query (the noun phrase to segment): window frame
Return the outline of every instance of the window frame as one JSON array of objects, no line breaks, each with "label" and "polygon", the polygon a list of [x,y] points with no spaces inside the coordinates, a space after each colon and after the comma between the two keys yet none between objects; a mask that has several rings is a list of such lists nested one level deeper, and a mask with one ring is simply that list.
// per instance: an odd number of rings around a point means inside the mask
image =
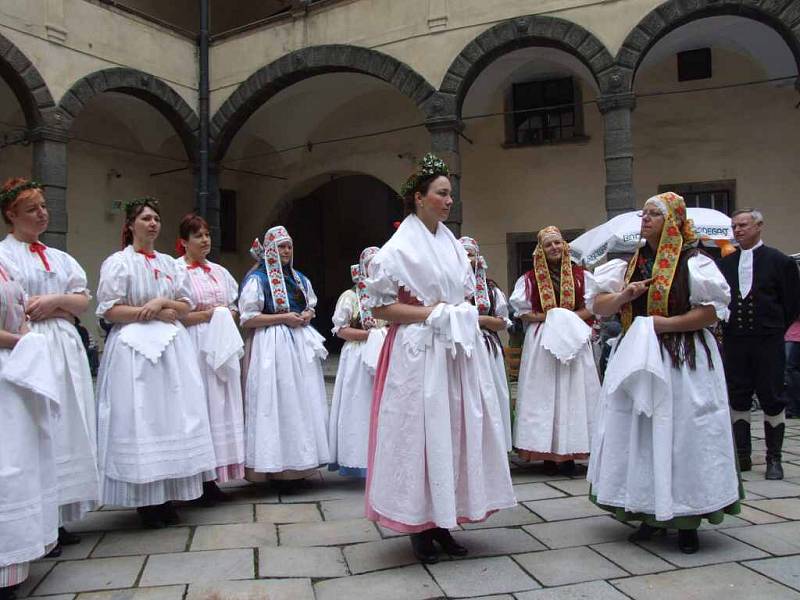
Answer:
[{"label": "window frame", "polygon": [[[736,179],[731,180],[724,180],[667,184],[660,184],[658,187],[658,193],[662,193],[671,191],[685,198],[687,195],[720,192],[724,191],[728,193],[729,202],[728,211],[728,217],[735,211],[737,206],[736,197]],[[726,211],[719,211],[724,213]]]}]

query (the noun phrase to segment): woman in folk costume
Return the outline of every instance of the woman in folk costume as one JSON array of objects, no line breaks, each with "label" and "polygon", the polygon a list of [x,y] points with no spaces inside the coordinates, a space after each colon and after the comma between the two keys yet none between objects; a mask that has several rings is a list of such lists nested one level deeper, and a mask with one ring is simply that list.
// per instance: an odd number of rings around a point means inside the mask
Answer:
[{"label": "woman in folk costume", "polygon": [[[60,525],[80,519],[97,505],[98,484],[94,393],[88,359],[80,337],[74,325],[74,319],[87,309],[90,297],[85,271],[73,257],[63,251],[45,246],[38,240],[48,227],[49,217],[43,190],[38,183],[20,178],[6,181],[1,193],[0,209],[10,232],[0,244],[0,257],[14,280],[21,285],[27,296],[26,310],[32,331],[43,334],[47,339],[51,355],[49,362],[59,384],[59,400],[61,415],[56,428],[56,468],[58,479],[60,514]],[[81,538],[60,527],[58,541],[62,544],[76,544]],[[58,546],[53,555],[61,554]]]},{"label": "woman in folk costume", "polygon": [[453,201],[446,163],[428,153],[402,190],[408,216],[372,261],[367,286],[374,317],[392,322],[378,362],[371,417],[366,505],[367,518],[397,531],[411,534],[412,549],[419,560],[430,564],[439,560],[435,540],[448,555],[464,555],[468,551],[452,538],[448,530],[461,523],[481,521],[497,510],[516,506],[509,472],[501,411],[489,363],[475,353],[484,344],[478,325],[478,310],[464,299],[475,294],[475,278],[464,250],[443,222],[448,217]]},{"label": "woman in folk costume", "polygon": [[573,474],[576,460],[587,458],[589,453],[594,403],[600,391],[600,383],[590,343],[591,329],[585,322],[591,318],[591,314],[584,305],[584,270],[570,261],[569,247],[557,227],[550,226],[541,230],[537,237],[538,242],[533,258],[533,269],[518,279],[510,300],[516,315],[527,325],[520,367],[514,433],[514,445],[520,457],[526,460],[543,460],[548,471]]},{"label": "woman in folk costume", "polygon": [[512,436],[510,412],[510,394],[502,344],[498,333],[511,327],[512,323],[509,317],[509,306],[505,295],[495,282],[487,277],[488,266],[484,257],[480,255],[480,250],[476,240],[465,235],[458,240],[465,250],[476,277],[475,294],[472,301],[479,313],[478,321],[484,340],[491,364],[493,377],[497,390],[503,421],[507,452],[512,450]]},{"label": "woman in folk costume", "polygon": [[29,561],[42,557],[55,544],[58,537],[59,509],[56,461],[56,442],[60,387],[52,368],[48,339],[42,334],[28,332],[25,311],[25,294],[20,284],[13,280],[6,268],[0,268],[0,398],[0,600],[14,599],[14,588],[29,576]]},{"label": "woman in folk costume", "polygon": [[293,242],[285,228],[277,225],[266,232],[263,245],[264,254],[257,269],[251,272],[244,281],[239,300],[242,327],[254,330],[245,381],[246,431],[246,463],[249,480],[271,479],[294,480],[309,476],[318,467],[329,462],[327,435],[328,408],[321,362],[328,355],[323,344],[324,338],[310,325],[317,299],[310,281],[301,273],[293,268]]},{"label": "woman in folk costume", "polygon": [[153,249],[161,229],[160,210],[157,200],[143,198],[127,203],[123,233],[123,248],[103,261],[98,289],[97,315],[114,324],[107,339],[98,377],[97,393],[100,467],[102,476],[102,500],[104,504],[136,507],[145,527],[160,528],[180,521],[171,501],[195,499],[202,495],[204,479],[212,478],[216,463],[209,422],[205,388],[194,343],[181,322],[194,307],[186,270],[177,268],[174,258]]},{"label": "woman in folk costume", "polygon": [[362,251],[358,264],[351,266],[351,276],[356,286],[343,292],[337,302],[332,319],[334,325],[332,332],[345,341],[341,353],[335,382],[328,430],[331,459],[329,470],[338,472],[342,476],[366,477],[370,413],[375,371],[378,359],[386,333],[386,323],[374,318],[368,305],[369,296],[366,289],[366,281],[369,264],[378,251],[378,247],[369,247]]},{"label": "woman in folk costume", "polygon": [[[237,305],[238,285],[227,269],[206,259],[212,247],[209,226],[203,218],[195,214],[187,214],[179,225],[179,236],[176,248],[181,255],[176,261],[178,268],[185,271],[193,309],[182,321],[194,343],[200,359],[200,368],[207,393],[209,418],[216,459],[216,481],[223,482],[244,477],[244,422],[241,386],[240,359],[243,353],[243,342],[235,322],[238,315]],[[203,483],[203,501],[208,504],[229,499],[213,480]]]},{"label": "woman in folk costume", "polygon": [[722,521],[725,513],[738,514],[741,492],[736,469],[724,369],[715,339],[708,328],[728,316],[729,286],[713,261],[697,249],[697,237],[681,197],[669,192],[647,200],[642,211],[641,235],[645,243],[628,263],[612,259],[587,276],[586,302],[594,313],[606,316],[621,312],[623,335],[610,359],[603,384],[588,476],[592,500],[624,521],[641,521],[640,529],[630,536],[631,541],[648,540],[658,529],[677,528],[679,550],[690,554],[699,548],[697,529],[704,518],[715,524]]}]

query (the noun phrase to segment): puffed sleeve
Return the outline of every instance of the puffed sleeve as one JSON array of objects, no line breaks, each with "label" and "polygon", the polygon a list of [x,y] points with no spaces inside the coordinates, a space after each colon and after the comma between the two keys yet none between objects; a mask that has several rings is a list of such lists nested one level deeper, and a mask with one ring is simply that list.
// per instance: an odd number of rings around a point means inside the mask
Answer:
[{"label": "puffed sleeve", "polygon": [[715,310],[717,318],[726,322],[730,316],[729,305],[731,299],[730,288],[726,280],[712,259],[704,254],[698,254],[687,261],[689,276],[690,305],[694,307],[699,306],[712,306]]},{"label": "puffed sleeve", "polygon": [[239,297],[238,304],[240,316],[240,322],[244,323],[252,318],[261,314],[264,308],[265,301],[263,291],[259,280],[255,277],[251,277],[245,284]]},{"label": "puffed sleeve", "polygon": [[523,275],[516,281],[514,289],[509,300],[511,307],[514,311],[514,316],[518,317],[532,312],[532,306],[527,297],[526,289],[525,276]]},{"label": "puffed sleeve", "polygon": [[399,285],[389,274],[384,265],[377,263],[377,256],[370,265],[369,272],[369,276],[366,280],[368,298],[367,303],[370,308],[373,308],[395,304],[398,300]]},{"label": "puffed sleeve", "polygon": [[355,313],[358,309],[358,299],[355,292],[348,289],[340,295],[338,300],[332,317],[332,321],[334,326],[331,331],[334,335],[338,334],[339,330],[344,327],[348,327],[352,321]]},{"label": "puffed sleeve", "polygon": [[130,282],[130,278],[125,262],[118,253],[110,256],[102,263],[97,293],[97,306],[96,313],[97,317],[103,317],[107,311],[117,304],[126,304]]},{"label": "puffed sleeve", "polygon": [[499,288],[495,287],[493,290],[495,309],[495,316],[504,320],[506,324],[506,329],[510,328],[513,324],[509,317],[509,305],[504,293]]},{"label": "puffed sleeve", "polygon": [[220,269],[223,274],[223,285],[225,286],[226,298],[229,310],[238,312],[237,302],[238,296],[238,284],[227,269],[220,266]]},{"label": "puffed sleeve", "polygon": [[627,263],[619,259],[614,259],[596,268],[593,273],[584,270],[584,279],[585,291],[584,296],[586,308],[595,315],[594,304],[595,298],[600,294],[621,292],[624,287],[625,277],[627,269]]},{"label": "puffed sleeve", "polygon": [[65,291],[66,294],[83,294],[91,299],[91,294],[88,285],[87,277],[84,269],[72,256],[65,254],[66,258],[67,280],[67,285]]},{"label": "puffed sleeve", "polygon": [[177,268],[173,262],[174,292],[174,300],[187,303],[193,311],[196,307],[196,303],[193,297],[190,279],[189,278],[188,269],[184,268]]}]

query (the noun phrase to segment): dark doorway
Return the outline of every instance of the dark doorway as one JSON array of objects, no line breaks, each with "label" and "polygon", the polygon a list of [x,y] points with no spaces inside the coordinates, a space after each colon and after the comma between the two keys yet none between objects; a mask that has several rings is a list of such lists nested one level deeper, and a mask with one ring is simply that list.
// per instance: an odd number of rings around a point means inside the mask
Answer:
[{"label": "dark doorway", "polygon": [[365,175],[351,175],[336,178],[318,188],[308,196],[293,201],[285,224],[294,239],[296,268],[308,276],[318,297],[317,316],[313,325],[327,338],[329,351],[338,352],[344,342],[331,334],[332,323],[331,318],[338,298],[343,291],[353,286],[350,274],[350,265],[357,263],[362,250],[370,245],[381,246],[394,232],[393,222],[402,219],[402,204],[395,191],[378,179]]}]

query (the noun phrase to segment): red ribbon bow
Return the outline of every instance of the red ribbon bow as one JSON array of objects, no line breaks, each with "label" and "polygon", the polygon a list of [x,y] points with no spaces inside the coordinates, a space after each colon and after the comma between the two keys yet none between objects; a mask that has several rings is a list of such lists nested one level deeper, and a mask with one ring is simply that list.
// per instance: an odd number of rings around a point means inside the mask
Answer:
[{"label": "red ribbon bow", "polygon": [[45,252],[47,248],[45,245],[37,241],[33,243],[29,246],[30,251],[37,254],[42,262],[47,272],[51,272],[51,269]]},{"label": "red ribbon bow", "polygon": [[[148,261],[153,260],[157,257],[155,252],[149,252],[143,249],[139,249],[135,251],[144,256]],[[161,272],[158,268],[153,268],[154,276],[157,281]],[[172,282],[172,278],[169,275],[165,275],[168,280]],[[149,265],[149,261],[147,264]]]},{"label": "red ribbon bow", "polygon": [[204,263],[195,262],[188,266],[189,270],[200,268],[204,273],[208,274],[212,281],[216,282],[217,281],[211,272],[212,270],[208,264]]}]

